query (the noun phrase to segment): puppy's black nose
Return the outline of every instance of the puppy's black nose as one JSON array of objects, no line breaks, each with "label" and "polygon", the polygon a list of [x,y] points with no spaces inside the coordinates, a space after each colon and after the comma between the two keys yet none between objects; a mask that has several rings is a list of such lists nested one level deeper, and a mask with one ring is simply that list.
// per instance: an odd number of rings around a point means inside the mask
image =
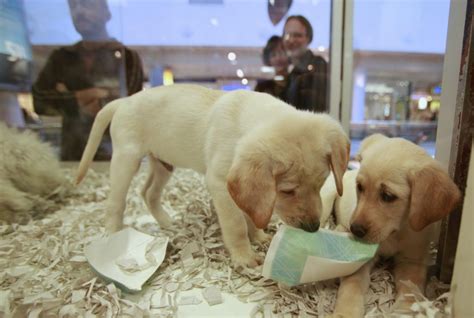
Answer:
[{"label": "puppy's black nose", "polygon": [[307,232],[314,232],[318,231],[320,224],[320,223],[318,220],[317,222],[309,223],[302,223],[300,228]]},{"label": "puppy's black nose", "polygon": [[363,226],[359,224],[352,224],[350,228],[350,230],[355,236],[359,238],[363,238],[366,234],[367,233],[367,229]]}]

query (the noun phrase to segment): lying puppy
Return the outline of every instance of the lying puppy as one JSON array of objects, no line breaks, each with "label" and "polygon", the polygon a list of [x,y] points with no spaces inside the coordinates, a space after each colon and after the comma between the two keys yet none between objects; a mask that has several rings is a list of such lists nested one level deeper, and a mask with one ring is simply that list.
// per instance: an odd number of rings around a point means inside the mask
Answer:
[{"label": "lying puppy", "polygon": [[13,128],[9,128],[1,122],[0,125],[0,219],[9,223],[27,223],[31,218],[36,216],[41,213],[50,211],[51,206],[48,202],[47,198],[56,191],[59,187],[65,183],[66,179],[60,168],[59,162],[56,157],[52,149],[48,144],[41,142],[35,134],[29,131],[21,133]]},{"label": "lying puppy", "polygon": [[[409,280],[423,291],[425,283],[430,239],[434,227],[428,225],[441,219],[451,212],[460,199],[460,191],[438,163],[425,153],[421,147],[401,138],[388,138],[377,133],[367,138],[362,142],[358,157],[360,161],[360,170],[348,171],[344,176],[343,185],[345,190],[343,197],[337,198],[329,177],[321,192],[325,212],[321,219],[327,219],[328,207],[332,207],[330,199],[335,199],[334,206],[337,223],[349,230],[357,237],[365,241],[380,244],[378,256],[395,256],[394,274],[397,293],[394,309],[408,309],[411,302],[402,296],[410,292],[409,287],[401,282]],[[369,286],[371,269],[377,260],[373,259],[352,275],[342,278],[338,293],[334,317],[362,317],[364,313],[364,296]]]},{"label": "lying puppy", "polygon": [[161,191],[170,177],[174,167],[189,168],[204,174],[206,182],[216,208],[223,235],[224,242],[230,253],[234,264],[253,267],[262,262],[252,249],[249,240],[265,240],[269,237],[261,230],[269,223],[273,210],[280,215],[284,222],[307,231],[315,231],[319,228],[320,200],[319,191],[331,168],[336,178],[338,192],[342,195],[342,178],[348,162],[350,144],[339,124],[326,115],[299,111],[287,104],[266,94],[247,91],[224,92],[191,85],[182,84],[150,89],[120,100],[113,101],[100,111],[96,118],[78,170],[77,183],[84,177],[106,127],[111,122],[110,130],[113,144],[113,156],[110,169],[111,188],[108,200],[107,229],[112,232],[122,229],[126,194],[132,178],[136,172],[144,155],[149,157],[150,173],[142,193],[149,210],[162,226],[168,226],[171,220],[160,204]]}]

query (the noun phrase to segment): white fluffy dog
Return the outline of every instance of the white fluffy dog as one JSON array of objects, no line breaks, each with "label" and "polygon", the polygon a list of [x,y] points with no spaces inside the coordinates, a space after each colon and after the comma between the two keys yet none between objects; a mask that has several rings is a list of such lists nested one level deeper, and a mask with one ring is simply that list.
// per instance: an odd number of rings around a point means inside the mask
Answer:
[{"label": "white fluffy dog", "polygon": [[47,144],[39,141],[37,135],[32,132],[28,131],[21,133],[15,129],[9,128],[4,124],[0,122],[0,219],[9,222],[25,223],[32,217],[48,208],[46,198],[55,192],[56,189],[65,182],[65,178],[60,169],[59,163],[51,147]]},{"label": "white fluffy dog", "polygon": [[214,202],[222,230],[224,242],[230,253],[234,264],[254,267],[262,262],[251,248],[250,240],[264,241],[269,238],[261,229],[266,227],[274,210],[288,224],[310,231],[318,230],[321,205],[319,191],[331,169],[335,175],[338,190],[342,195],[342,177],[348,163],[350,143],[339,124],[326,115],[300,111],[270,95],[248,91],[223,92],[198,86],[181,84],[150,89],[110,103],[101,110],[96,118],[79,167],[77,182],[83,178],[98,146],[102,135],[109,124],[113,145],[113,156],[110,169],[111,189],[108,200],[107,230],[112,232],[121,229],[128,187],[144,156],[148,156],[150,164],[150,174],[142,193],[148,208],[159,223],[164,226],[169,225],[170,219],[160,204],[161,190],[171,175],[173,167],[190,168],[205,175],[207,185]]}]

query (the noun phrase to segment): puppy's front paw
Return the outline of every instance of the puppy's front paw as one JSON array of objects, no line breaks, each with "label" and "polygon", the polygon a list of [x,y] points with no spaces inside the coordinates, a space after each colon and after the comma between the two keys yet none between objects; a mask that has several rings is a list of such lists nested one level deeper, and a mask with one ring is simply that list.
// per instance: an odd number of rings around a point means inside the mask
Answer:
[{"label": "puppy's front paw", "polygon": [[354,312],[349,310],[350,311],[343,311],[345,312],[339,311],[337,311],[330,315],[324,317],[337,318],[352,318],[363,317],[363,314],[362,314],[358,312]]},{"label": "puppy's front paw", "polygon": [[363,306],[359,306],[355,304],[349,304],[347,303],[343,305],[339,304],[338,304],[334,310],[334,313],[328,317],[341,318],[356,318],[360,317],[360,318],[364,317],[364,314],[365,310]]},{"label": "puppy's front paw", "polygon": [[163,209],[160,209],[158,213],[152,213],[152,214],[158,222],[160,226],[160,228],[167,229],[168,229],[172,226],[173,222],[173,220],[169,215],[167,211]]},{"label": "puppy's front paw", "polygon": [[260,229],[256,231],[255,232],[250,238],[253,243],[265,244],[266,243],[270,241],[272,237],[272,235],[266,233],[262,230]]},{"label": "puppy's front paw", "polygon": [[106,233],[108,234],[112,234],[119,231],[123,228],[123,222],[114,220],[107,220],[105,225]]},{"label": "puppy's front paw", "polygon": [[326,316],[324,317],[329,318],[350,318],[353,317],[349,314],[348,314],[337,312],[334,313]]},{"label": "puppy's front paw", "polygon": [[231,252],[231,258],[234,266],[237,267],[241,266],[243,267],[247,267],[254,268],[263,263],[263,258],[252,251],[248,252],[235,251],[237,252]]}]

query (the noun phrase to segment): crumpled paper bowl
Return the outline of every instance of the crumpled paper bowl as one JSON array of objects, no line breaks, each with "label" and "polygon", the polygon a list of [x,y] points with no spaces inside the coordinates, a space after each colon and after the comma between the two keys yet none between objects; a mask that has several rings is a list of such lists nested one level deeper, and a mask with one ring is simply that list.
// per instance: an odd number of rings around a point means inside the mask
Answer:
[{"label": "crumpled paper bowl", "polygon": [[264,277],[272,279],[288,286],[293,286],[301,284],[320,281],[349,275],[355,272],[368,261],[373,258],[378,248],[378,244],[369,244],[353,239],[351,234],[323,229],[313,233],[283,225],[282,224],[273,238],[266,256],[262,273]]},{"label": "crumpled paper bowl", "polygon": [[118,287],[127,292],[139,292],[144,284],[159,267],[165,258],[168,241],[168,237],[156,237],[137,231],[132,228],[126,228],[109,236],[94,241],[85,248],[84,252],[88,262],[96,273],[104,279],[115,283]]}]

